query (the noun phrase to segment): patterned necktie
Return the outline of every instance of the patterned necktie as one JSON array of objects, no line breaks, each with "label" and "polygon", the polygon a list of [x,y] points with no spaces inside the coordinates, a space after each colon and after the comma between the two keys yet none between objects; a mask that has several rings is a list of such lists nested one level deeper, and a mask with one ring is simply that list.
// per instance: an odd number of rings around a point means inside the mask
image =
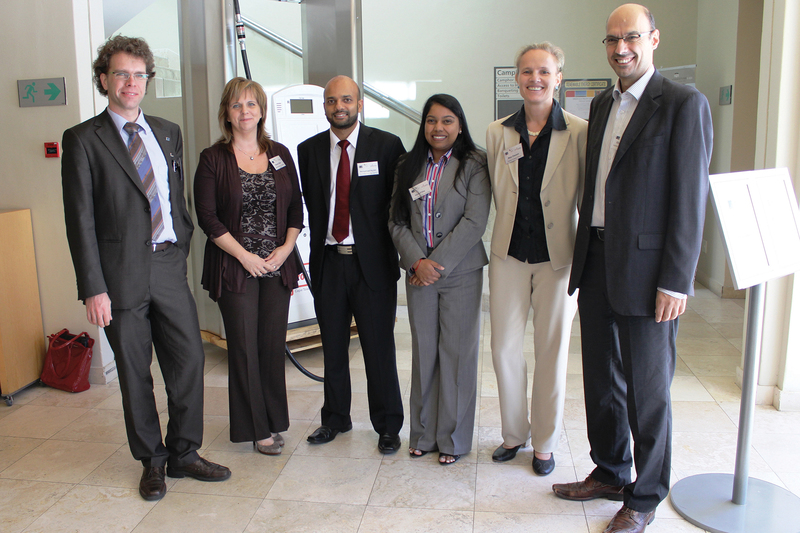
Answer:
[{"label": "patterned necktie", "polygon": [[337,242],[342,242],[349,234],[349,202],[351,165],[347,151],[349,144],[348,140],[343,140],[338,143],[341,148],[341,154],[336,177],[336,198],[332,230],[332,235]]},{"label": "patterned necktie", "polygon": [[152,165],[146,149],[142,140],[139,134],[140,127],[137,123],[128,122],[123,128],[129,135],[128,149],[146,192],[150,205],[152,237],[153,243],[156,243],[159,236],[164,229],[163,218]]}]

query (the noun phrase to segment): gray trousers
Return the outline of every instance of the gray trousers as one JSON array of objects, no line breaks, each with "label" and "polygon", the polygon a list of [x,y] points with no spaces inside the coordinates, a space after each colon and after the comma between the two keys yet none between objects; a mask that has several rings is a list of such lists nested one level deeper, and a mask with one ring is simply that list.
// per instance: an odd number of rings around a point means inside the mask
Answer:
[{"label": "gray trousers", "polygon": [[451,273],[448,277],[426,287],[411,286],[406,280],[409,319],[412,336],[412,376],[410,402],[410,415],[411,425],[409,447],[428,451],[438,450],[446,454],[465,454],[471,450],[474,429],[477,386],[478,354],[480,331],[480,313],[483,279],[482,268],[473,271]]}]

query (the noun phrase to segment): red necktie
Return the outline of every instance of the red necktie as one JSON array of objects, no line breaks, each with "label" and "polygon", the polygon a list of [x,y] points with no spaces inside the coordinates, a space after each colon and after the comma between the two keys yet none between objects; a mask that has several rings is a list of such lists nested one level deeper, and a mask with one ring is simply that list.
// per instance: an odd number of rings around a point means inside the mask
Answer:
[{"label": "red necktie", "polygon": [[347,151],[349,144],[348,140],[343,140],[338,143],[341,148],[341,154],[337,170],[336,181],[336,198],[332,230],[332,235],[337,242],[341,242],[346,239],[349,234],[349,201],[351,165]]}]

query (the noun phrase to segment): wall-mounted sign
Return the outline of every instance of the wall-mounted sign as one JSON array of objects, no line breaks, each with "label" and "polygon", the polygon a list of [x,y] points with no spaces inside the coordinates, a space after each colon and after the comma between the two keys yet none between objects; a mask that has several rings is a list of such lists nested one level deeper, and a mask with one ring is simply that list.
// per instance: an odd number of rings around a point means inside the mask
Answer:
[{"label": "wall-mounted sign", "polygon": [[575,115],[588,120],[591,100],[598,94],[610,86],[612,82],[610,78],[602,79],[563,79],[560,94],[560,103],[565,110]]},{"label": "wall-mounted sign", "polygon": [[516,67],[512,66],[508,67],[494,67],[495,87],[495,120],[505,117],[519,110],[523,102],[515,79],[516,71]]},{"label": "wall-mounted sign", "polygon": [[25,107],[50,106],[59,105],[66,105],[65,78],[59,78],[17,80],[18,87],[19,107]]}]

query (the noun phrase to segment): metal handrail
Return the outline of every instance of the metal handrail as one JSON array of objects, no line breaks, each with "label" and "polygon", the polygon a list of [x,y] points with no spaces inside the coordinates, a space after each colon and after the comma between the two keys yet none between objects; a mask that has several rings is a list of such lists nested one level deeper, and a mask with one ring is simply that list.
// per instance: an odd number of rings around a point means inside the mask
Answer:
[{"label": "metal handrail", "polygon": [[[364,90],[364,94],[381,105],[390,109],[404,116],[417,124],[421,123],[422,117],[420,112],[382,92],[367,83],[363,83]],[[270,30],[260,25],[251,19],[242,15],[242,20],[247,27],[256,33],[280,46],[299,57],[303,58],[303,48]]]}]

